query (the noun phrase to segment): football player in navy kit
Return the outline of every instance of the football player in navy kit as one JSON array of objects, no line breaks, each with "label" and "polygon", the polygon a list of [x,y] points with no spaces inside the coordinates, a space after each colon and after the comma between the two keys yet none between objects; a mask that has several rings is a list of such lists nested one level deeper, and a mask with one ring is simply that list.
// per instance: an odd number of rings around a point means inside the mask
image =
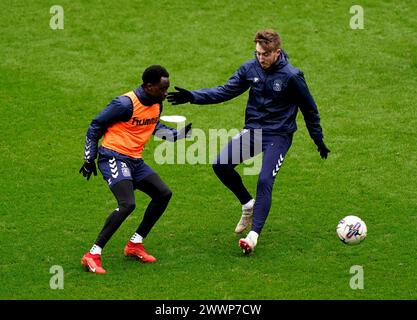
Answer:
[{"label": "football player in navy kit", "polygon": [[[244,130],[223,148],[213,165],[214,172],[226,187],[232,191],[242,204],[242,214],[240,220],[235,229],[235,233],[241,233],[251,225],[251,229],[245,238],[239,239],[239,245],[244,253],[248,254],[253,251],[257,243],[258,237],[264,225],[270,210],[272,190],[276,176],[292,143],[293,133],[297,130],[296,119],[298,108],[302,113],[310,136],[316,145],[322,158],[326,159],[330,151],[323,142],[323,136],[318,109],[308,89],[303,72],[291,65],[287,54],[281,48],[281,39],[278,33],[271,29],[266,29],[256,33],[255,38],[256,49],[254,58],[243,64],[224,85],[213,88],[190,91],[179,87],[174,87],[177,91],[168,93],[167,100],[174,105],[186,103],[199,104],[214,104],[224,102],[240,95],[250,88],[246,109]],[[263,153],[262,167],[258,179],[256,197],[255,200],[245,187],[240,176],[235,169],[237,165],[261,152]]]}]

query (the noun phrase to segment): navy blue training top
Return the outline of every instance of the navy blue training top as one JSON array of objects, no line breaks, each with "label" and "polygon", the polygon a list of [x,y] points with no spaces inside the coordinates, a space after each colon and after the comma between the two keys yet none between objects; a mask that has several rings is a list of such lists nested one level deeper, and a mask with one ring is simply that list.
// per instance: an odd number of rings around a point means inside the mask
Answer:
[{"label": "navy blue training top", "polygon": [[291,133],[297,130],[296,117],[299,107],[303,115],[310,136],[315,142],[322,141],[323,135],[318,110],[313,98],[310,93],[302,71],[292,66],[289,62],[288,55],[282,50],[279,59],[267,70],[263,70],[260,64],[256,58],[248,61],[242,65],[224,85],[209,89],[204,89],[192,91],[193,99],[190,103],[197,104],[214,104],[229,100],[240,95],[250,88],[246,109],[244,129],[262,129],[263,134],[269,135]]}]

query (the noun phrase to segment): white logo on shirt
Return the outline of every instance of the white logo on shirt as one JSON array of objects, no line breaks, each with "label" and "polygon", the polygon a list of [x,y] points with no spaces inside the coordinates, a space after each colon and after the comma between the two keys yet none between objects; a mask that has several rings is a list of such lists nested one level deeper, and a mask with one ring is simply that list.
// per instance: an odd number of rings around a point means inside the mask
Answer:
[{"label": "white logo on shirt", "polygon": [[273,85],[273,90],[278,92],[281,91],[281,82],[278,80],[274,80]]}]

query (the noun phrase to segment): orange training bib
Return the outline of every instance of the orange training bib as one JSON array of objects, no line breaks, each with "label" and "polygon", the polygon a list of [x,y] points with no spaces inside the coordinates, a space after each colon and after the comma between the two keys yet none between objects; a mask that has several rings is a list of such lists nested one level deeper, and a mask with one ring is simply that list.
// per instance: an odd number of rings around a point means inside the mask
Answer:
[{"label": "orange training bib", "polygon": [[144,106],[139,100],[133,91],[123,94],[131,99],[133,106],[133,113],[131,119],[126,122],[118,122],[109,127],[104,135],[102,146],[128,156],[135,158],[142,158],[141,154],[147,142],[150,138],[159,120],[160,112],[160,105],[157,103],[150,106]]}]

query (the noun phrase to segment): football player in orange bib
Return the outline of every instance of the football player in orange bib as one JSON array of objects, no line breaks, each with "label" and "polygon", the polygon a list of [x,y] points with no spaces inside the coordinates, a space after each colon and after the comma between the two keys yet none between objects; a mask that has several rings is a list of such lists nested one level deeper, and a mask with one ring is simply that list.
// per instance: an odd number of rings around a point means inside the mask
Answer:
[{"label": "football player in orange bib", "polygon": [[[143,84],[136,89],[113,99],[107,107],[91,122],[86,135],[84,154],[84,163],[80,170],[81,174],[89,180],[91,174],[97,175],[95,160],[98,156],[98,167],[109,187],[117,200],[118,206],[108,217],[94,244],[89,252],[85,253],[81,260],[82,265],[87,267],[90,272],[100,274],[107,273],[101,264],[101,253],[103,248],[123,222],[135,210],[135,203],[134,190],[138,189],[150,196],[151,200],[145,212],[139,227],[128,242],[124,249],[124,255],[137,258],[143,262],[156,262],[156,258],[148,253],[143,246],[143,241],[165,210],[172,195],[171,190],[151,168],[142,160],[142,150],[152,135],[156,135],[166,140],[173,141],[187,137],[191,132],[191,123],[178,131],[160,123],[159,118],[162,111],[162,101],[166,98],[169,85],[169,74],[163,66],[154,65],[147,68],[142,75]],[[103,137],[99,148],[98,141]]]}]

